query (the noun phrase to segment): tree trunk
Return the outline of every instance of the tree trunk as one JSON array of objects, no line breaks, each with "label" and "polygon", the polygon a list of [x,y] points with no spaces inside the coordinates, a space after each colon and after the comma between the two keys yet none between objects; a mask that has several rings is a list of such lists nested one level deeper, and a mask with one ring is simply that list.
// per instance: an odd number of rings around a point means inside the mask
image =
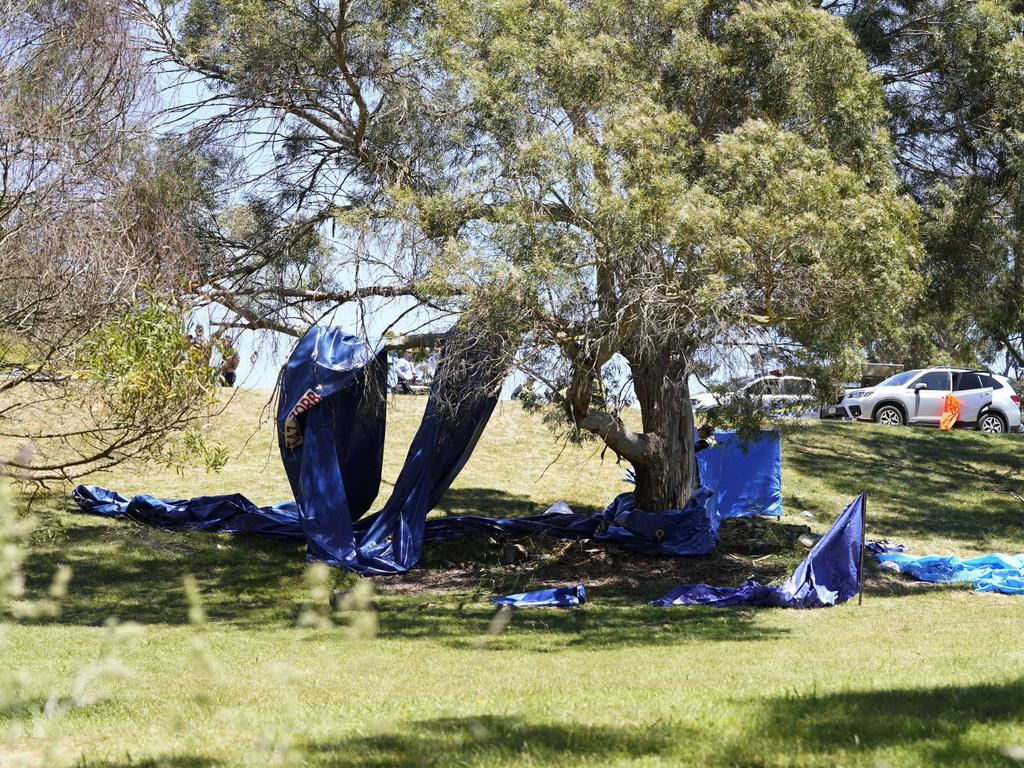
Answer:
[{"label": "tree trunk", "polygon": [[693,431],[695,426],[686,371],[669,353],[658,359],[648,362],[631,364],[635,389],[642,415],[644,432],[651,440],[645,460],[635,465],[636,503],[644,511],[657,511],[682,508],[690,498],[695,472]]}]

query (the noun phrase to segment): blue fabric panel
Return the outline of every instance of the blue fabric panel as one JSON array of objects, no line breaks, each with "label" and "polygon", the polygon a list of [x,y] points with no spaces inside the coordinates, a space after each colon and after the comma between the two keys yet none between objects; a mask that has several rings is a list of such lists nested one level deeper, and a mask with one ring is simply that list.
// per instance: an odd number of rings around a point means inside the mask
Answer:
[{"label": "blue fabric panel", "polygon": [[893,544],[885,540],[865,540],[865,550],[870,553],[875,555],[884,553],[897,552],[905,552],[905,545],[899,544]]},{"label": "blue fabric panel", "polygon": [[972,583],[976,591],[992,591],[1010,594],[1024,594],[1024,555],[989,554],[963,560],[955,556],[941,556],[935,555],[915,556],[898,553],[883,553],[876,556],[882,566],[909,575],[918,580],[930,582],[959,582]]},{"label": "blue fabric panel", "polygon": [[[281,378],[277,417],[279,444],[282,460],[295,499],[301,500],[304,494],[301,473],[307,451],[304,445],[307,430],[318,432],[313,436],[335,461],[329,463],[328,457],[322,462],[331,482],[339,483],[339,505],[347,510],[349,520],[356,520],[368,511],[379,491],[386,421],[386,354],[377,354],[366,341],[336,328],[314,326],[302,338],[289,358]],[[323,444],[328,440],[335,444],[329,448]]]},{"label": "blue fabric panel", "polygon": [[[383,410],[386,406],[383,385],[374,394],[369,387],[383,384],[383,378],[373,381],[361,372],[365,369],[383,377],[386,366],[369,363],[374,357],[367,346],[332,329],[313,329],[306,336],[317,334],[316,349],[298,348],[292,357],[301,359],[287,368],[281,385],[285,394],[279,414],[283,458],[298,502],[310,557],[362,573],[390,573],[406,571],[418,561],[424,540],[426,518],[468,459],[497,401],[497,392],[487,392],[483,386],[493,372],[486,359],[462,359],[450,374],[446,357],[441,358],[419,430],[413,440],[390,498],[379,512],[352,525],[377,492],[383,446]],[[295,447],[286,416],[309,390],[327,397],[304,413],[305,423],[299,423],[301,442]],[[352,363],[363,365],[353,372]],[[311,366],[302,362],[312,356]],[[374,402],[367,406],[368,393]]]},{"label": "blue fabric panel", "polygon": [[[485,394],[476,381],[459,376],[450,378],[442,373],[446,361],[442,358],[421,425],[413,441],[391,496],[381,511],[361,522],[357,529],[361,535],[360,572],[391,572],[408,570],[418,561],[426,531],[426,515],[440,499],[469,458],[497,401],[497,393]],[[471,368],[460,370],[470,377],[487,375],[485,371]]]},{"label": "blue fabric panel", "polygon": [[850,503],[785,582],[777,586],[766,586],[752,580],[745,582],[738,587],[716,587],[703,584],[679,586],[651,604],[662,606],[700,604],[722,606],[740,604],[781,607],[814,608],[838,604],[857,594],[861,583],[860,565],[863,531],[863,508],[864,498],[863,493]]},{"label": "blue fabric panel", "polygon": [[643,512],[636,507],[634,494],[629,492],[618,495],[601,515],[606,527],[595,535],[597,540],[612,541],[630,551],[650,555],[703,555],[713,551],[718,542],[718,517],[705,505],[712,492],[701,486],[695,490],[693,496],[683,509],[657,512]]},{"label": "blue fabric panel", "polygon": [[[271,535],[305,541],[305,536],[296,504],[289,501],[270,506],[258,507],[243,496],[237,494],[201,497],[187,500],[163,500],[144,495],[129,499],[113,491],[96,486],[79,485],[72,492],[73,499],[84,512],[112,517],[130,517],[142,522],[174,530],[200,530]],[[425,541],[434,542],[448,541],[472,533],[527,535],[543,534],[559,538],[579,539],[592,537],[604,523],[599,515],[573,513],[564,502],[560,502],[543,514],[518,518],[490,518],[474,516],[451,516],[428,518],[425,525]],[[356,532],[365,533],[369,519],[360,521],[352,527]]]},{"label": "blue fabric panel", "polygon": [[734,430],[715,431],[716,447],[703,450],[696,454],[702,484],[716,491],[708,503],[720,519],[753,515],[781,516],[782,510],[781,477],[781,438],[777,431],[764,430],[758,437],[748,441],[742,441]]},{"label": "blue fabric panel", "polygon": [[143,495],[128,499],[114,492],[97,486],[79,485],[72,492],[73,498],[83,510],[96,514],[114,517],[128,517],[142,522],[180,531],[199,530],[265,535],[300,540],[304,538],[296,504],[292,502],[284,502],[271,506],[259,507],[240,494],[200,497],[184,500],[165,500]]},{"label": "blue fabric panel", "polygon": [[553,588],[509,595],[492,597],[491,601],[496,604],[521,607],[532,606],[554,606],[563,607],[583,605],[586,601],[585,587],[582,583],[575,586]]}]

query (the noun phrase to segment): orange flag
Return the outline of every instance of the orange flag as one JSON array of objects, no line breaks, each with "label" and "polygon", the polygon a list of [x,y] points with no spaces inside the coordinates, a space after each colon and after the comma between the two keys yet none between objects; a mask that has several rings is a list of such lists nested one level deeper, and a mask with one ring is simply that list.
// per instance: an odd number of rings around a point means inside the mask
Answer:
[{"label": "orange flag", "polygon": [[941,430],[947,430],[951,429],[958,419],[960,414],[960,402],[952,393],[948,393],[945,398],[943,412],[940,419],[939,426]]}]

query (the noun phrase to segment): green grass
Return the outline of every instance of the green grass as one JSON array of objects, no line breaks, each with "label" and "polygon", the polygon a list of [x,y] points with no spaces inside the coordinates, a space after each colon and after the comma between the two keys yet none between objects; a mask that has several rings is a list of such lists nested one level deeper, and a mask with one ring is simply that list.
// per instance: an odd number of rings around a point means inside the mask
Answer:
[{"label": "green grass", "polygon": [[[75,574],[60,617],[10,625],[0,647],[0,765],[161,766],[180,768],[277,764],[311,766],[600,766],[1009,765],[1001,750],[1024,744],[1024,599],[918,584],[875,572],[862,603],[815,611],[680,608],[654,609],[643,602],[689,576],[737,581],[750,574],[780,574],[802,555],[797,549],[664,561],[618,558],[605,566],[583,610],[519,610],[503,632],[488,632],[494,612],[485,596],[509,587],[529,587],[572,572],[531,565],[501,566],[483,539],[428,548],[427,564],[451,562],[453,588],[437,588],[450,572],[435,566],[375,582],[376,635],[358,637],[340,614],[335,629],[297,628],[296,620],[309,596],[301,545],[210,534],[175,534],[73,513],[59,491],[33,504],[41,520],[27,565],[32,591],[41,591],[57,563],[71,564]],[[1024,552],[1024,464],[1024,438],[822,423],[794,430],[784,438],[784,523],[808,523],[819,532],[859,490],[869,492],[869,536],[907,543],[915,553]],[[598,509],[623,488],[620,468],[594,447],[560,450],[538,422],[505,402],[442,506],[443,511],[503,515],[537,512],[560,497],[579,509]],[[123,492],[175,496],[242,490],[260,503],[289,496],[269,427],[257,428],[264,395],[240,392],[211,430],[240,451],[220,475],[131,468],[90,479]],[[391,416],[385,479],[393,481],[424,401],[399,400]],[[208,620],[191,626],[181,576],[191,573],[198,580]],[[112,641],[109,616],[145,625],[134,641]],[[89,665],[117,658],[124,675],[85,680]],[[585,561],[577,577],[586,582],[594,563]],[[334,573],[336,585],[352,584],[353,576]],[[68,705],[62,719],[42,714]]]}]

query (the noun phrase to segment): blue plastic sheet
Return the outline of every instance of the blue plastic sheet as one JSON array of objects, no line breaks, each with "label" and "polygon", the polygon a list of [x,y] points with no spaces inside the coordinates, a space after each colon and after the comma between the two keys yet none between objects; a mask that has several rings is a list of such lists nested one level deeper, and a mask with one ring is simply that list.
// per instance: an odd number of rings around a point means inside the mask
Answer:
[{"label": "blue plastic sheet", "polygon": [[240,494],[198,497],[190,499],[159,499],[145,494],[129,499],[113,491],[96,486],[79,485],[72,492],[72,497],[80,508],[91,513],[114,517],[127,517],[146,523],[177,531],[199,530],[264,535],[290,539],[304,540],[296,502],[286,502],[261,508]]},{"label": "blue plastic sheet", "polygon": [[905,552],[905,545],[901,544],[893,544],[884,539],[882,540],[865,540],[865,551],[875,555],[884,553],[897,552]]},{"label": "blue plastic sheet", "polygon": [[707,502],[713,493],[705,487],[698,487],[684,509],[653,512],[645,512],[637,508],[633,492],[624,493],[615,498],[602,514],[605,525],[594,537],[599,540],[612,541],[630,551],[650,555],[703,555],[713,551],[718,542],[719,519]]},{"label": "blue plastic sheet", "polygon": [[497,391],[484,388],[494,371],[485,354],[480,360],[461,359],[449,372],[448,358],[442,355],[419,430],[413,440],[392,493],[384,507],[357,527],[352,524],[367,510],[378,492],[384,440],[386,366],[381,356],[375,356],[366,343],[335,328],[312,328],[290,359],[282,380],[278,419],[282,459],[298,505],[310,557],[362,573],[389,573],[406,571],[418,561],[425,536],[426,514],[435,506],[468,459],[497,401]]},{"label": "blue plastic sheet", "polygon": [[941,583],[958,582],[971,583],[976,591],[992,591],[1010,594],[1024,594],[1024,555],[989,554],[963,560],[955,556],[940,556],[936,555],[918,556],[890,552],[880,554],[876,556],[882,566],[908,575],[922,581]]},{"label": "blue plastic sheet", "polygon": [[[180,531],[198,530],[264,535],[306,541],[296,502],[284,502],[270,506],[259,507],[242,495],[208,496],[182,500],[168,500],[142,495],[129,499],[113,491],[97,486],[79,485],[72,492],[73,498],[83,511],[111,517],[127,517],[149,524]],[[490,518],[475,516],[451,516],[427,518],[425,525],[425,542],[447,541],[473,533],[520,535],[547,535],[559,538],[576,539],[591,538],[603,525],[602,516],[575,513],[563,502],[558,502],[545,512],[534,516],[514,518]],[[370,517],[352,524],[353,531],[359,535],[367,530]]]},{"label": "blue plastic sheet", "polygon": [[[711,514],[717,514],[719,520],[728,518],[757,515],[782,516],[781,471],[781,438],[776,430],[764,430],[755,438],[745,441],[739,438],[734,430],[721,430],[714,433],[716,445],[698,452],[696,456],[701,484],[712,491],[707,501]],[[634,470],[626,469],[624,478],[629,483],[635,483]]]},{"label": "blue plastic sheet", "polygon": [[737,587],[720,587],[703,584],[679,586],[651,604],[661,606],[697,604],[720,606],[740,604],[780,607],[813,608],[834,605],[845,601],[859,592],[861,581],[860,564],[864,524],[863,511],[864,498],[863,493],[850,503],[785,582],[778,586],[767,586],[750,579]]},{"label": "blue plastic sheet", "polygon": [[781,438],[777,431],[765,430],[751,440],[742,440],[735,431],[724,430],[713,433],[717,444],[696,454],[702,484],[714,491],[708,501],[711,511],[721,519],[754,515],[782,516],[781,474]]},{"label": "blue plastic sheet", "polygon": [[497,596],[490,598],[492,602],[499,605],[523,607],[549,606],[568,607],[581,605],[586,602],[586,593],[583,583],[573,586],[561,587],[514,594],[505,596]]},{"label": "blue plastic sheet", "polygon": [[260,507],[239,494],[165,500],[143,495],[130,500],[112,491],[92,486],[77,486],[72,495],[83,511],[131,518],[173,530],[203,530],[259,534],[306,540],[308,557],[364,574],[403,572],[418,562],[424,541],[441,541],[472,532],[544,534],[575,539],[596,536],[636,552],[679,555],[706,554],[717,544],[718,515],[708,504],[709,494],[699,492],[683,509],[649,514],[636,509],[631,493],[621,495],[600,515],[575,515],[563,504],[543,514],[522,518],[451,517],[426,519],[470,456],[497,401],[493,356],[489,350],[463,351],[456,366],[442,356],[421,423],[391,495],[379,512],[366,516],[379,491],[386,423],[386,356],[367,341],[334,328],[314,327],[299,341],[283,372],[277,417],[280,453],[295,501]]}]

